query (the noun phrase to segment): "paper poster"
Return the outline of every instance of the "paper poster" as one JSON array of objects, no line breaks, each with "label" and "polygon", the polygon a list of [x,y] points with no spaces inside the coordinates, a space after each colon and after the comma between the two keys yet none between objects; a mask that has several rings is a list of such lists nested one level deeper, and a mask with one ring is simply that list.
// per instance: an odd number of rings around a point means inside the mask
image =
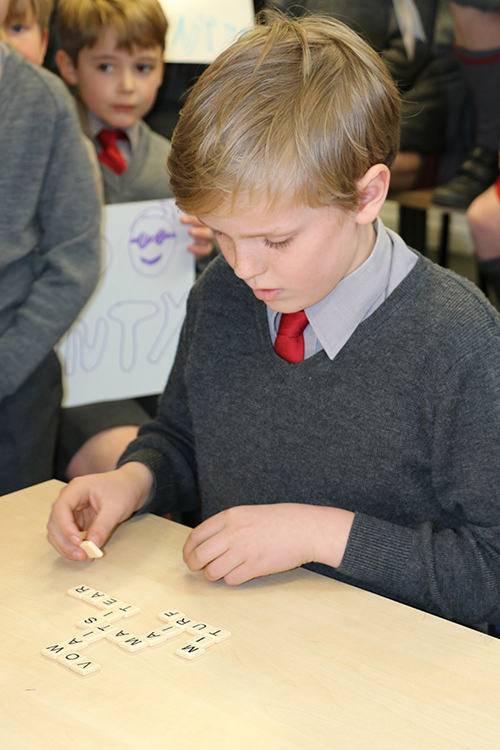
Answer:
[{"label": "paper poster", "polygon": [[104,207],[103,236],[103,269],[96,291],[72,327],[59,344],[58,350],[63,362],[65,395],[64,406],[75,406],[87,403],[162,393],[172,365],[185,312],[187,297],[195,276],[195,258],[187,249],[189,228],[179,222],[180,213],[172,200],[111,205]]},{"label": "paper poster", "polygon": [[213,0],[209,3],[204,0],[160,0],[169,24],[166,48],[166,58],[167,62],[186,63],[210,63],[239,36],[241,32],[251,27],[254,22],[254,11],[253,0]]}]

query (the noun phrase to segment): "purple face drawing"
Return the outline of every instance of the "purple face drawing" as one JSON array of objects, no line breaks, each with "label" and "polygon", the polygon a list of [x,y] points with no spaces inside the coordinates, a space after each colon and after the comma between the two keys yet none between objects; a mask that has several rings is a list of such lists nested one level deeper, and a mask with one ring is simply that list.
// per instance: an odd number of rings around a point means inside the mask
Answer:
[{"label": "purple face drawing", "polygon": [[135,271],[142,276],[158,276],[164,272],[169,264],[176,242],[177,236],[173,222],[170,216],[159,207],[147,210],[142,214],[138,216],[131,228],[128,249],[132,265]]}]

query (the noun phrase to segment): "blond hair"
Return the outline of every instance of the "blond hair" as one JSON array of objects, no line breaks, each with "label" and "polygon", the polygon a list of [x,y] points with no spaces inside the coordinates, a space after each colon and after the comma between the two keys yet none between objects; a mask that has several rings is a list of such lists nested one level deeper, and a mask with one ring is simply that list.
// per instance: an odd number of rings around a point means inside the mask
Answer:
[{"label": "blond hair", "polygon": [[25,20],[27,13],[31,10],[36,21],[42,33],[48,29],[53,6],[53,0],[10,0],[8,12],[5,22],[8,25],[12,25],[17,22],[21,22]]},{"label": "blond hair", "polygon": [[133,47],[148,48],[159,46],[164,51],[168,24],[158,0],[59,0],[57,10],[57,21],[61,47],[70,57],[74,65],[77,64],[79,52],[84,48],[92,48],[97,42],[103,31],[110,28],[116,33],[118,40],[118,48],[131,51]]},{"label": "blond hair", "polygon": [[179,206],[185,212],[201,215],[219,211],[223,205],[234,207],[240,197],[250,200],[263,199],[272,207],[285,198],[288,204],[318,206],[334,204],[353,211],[358,205],[357,182],[372,165],[382,163],[391,166],[399,148],[399,96],[389,73],[377,54],[354,32],[340,22],[315,15],[294,19],[275,12],[259,16],[257,26],[245,33],[210,65],[192,88],[174,133],[168,161],[172,189]]}]

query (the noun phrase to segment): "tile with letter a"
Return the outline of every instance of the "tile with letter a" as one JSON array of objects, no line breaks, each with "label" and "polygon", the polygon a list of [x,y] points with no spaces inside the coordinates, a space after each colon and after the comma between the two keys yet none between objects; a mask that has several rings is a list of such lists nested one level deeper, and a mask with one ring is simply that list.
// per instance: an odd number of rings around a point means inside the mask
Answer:
[{"label": "tile with letter a", "polygon": [[89,602],[95,606],[98,606],[97,603],[100,600],[108,598],[109,594],[95,590],[91,590],[90,592],[86,593],[83,597],[83,601]]},{"label": "tile with letter a", "polygon": [[206,653],[205,649],[197,646],[193,644],[187,644],[182,647],[178,648],[175,652],[178,656],[188,660],[193,660],[205,654]]},{"label": "tile with letter a", "polygon": [[71,596],[78,599],[83,599],[84,595],[95,592],[95,589],[92,588],[85,585],[81,585],[68,590],[67,593]]},{"label": "tile with letter a", "polygon": [[150,647],[154,647],[163,643],[167,642],[167,635],[159,630],[151,630],[139,636],[140,639],[146,641]]}]

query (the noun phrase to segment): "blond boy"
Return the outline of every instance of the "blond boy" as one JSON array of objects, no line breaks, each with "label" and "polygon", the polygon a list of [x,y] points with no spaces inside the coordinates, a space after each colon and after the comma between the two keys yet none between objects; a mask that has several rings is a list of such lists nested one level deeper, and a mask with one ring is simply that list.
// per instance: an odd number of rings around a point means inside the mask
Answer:
[{"label": "blond boy", "polygon": [[[194,212],[215,231],[224,257],[214,263],[192,291],[176,360],[156,421],[142,430],[113,473],[72,482],[55,503],[49,524],[49,539],[60,552],[73,559],[86,559],[78,547],[83,528],[101,546],[117,524],[136,511],[161,513],[200,506],[203,520],[187,539],[183,556],[189,568],[232,584],[306,564],[314,570],[451,619],[478,626],[500,618],[500,489],[497,479],[500,444],[500,320],[471,284],[428,262],[376,219],[389,185],[389,169],[398,147],[398,96],[378,55],[341,23],[313,18],[294,20],[272,16],[271,22],[247,33],[211,65],[192,90],[174,135],[169,162],[172,188],[181,209]],[[302,331],[289,329],[302,320]]]}]

